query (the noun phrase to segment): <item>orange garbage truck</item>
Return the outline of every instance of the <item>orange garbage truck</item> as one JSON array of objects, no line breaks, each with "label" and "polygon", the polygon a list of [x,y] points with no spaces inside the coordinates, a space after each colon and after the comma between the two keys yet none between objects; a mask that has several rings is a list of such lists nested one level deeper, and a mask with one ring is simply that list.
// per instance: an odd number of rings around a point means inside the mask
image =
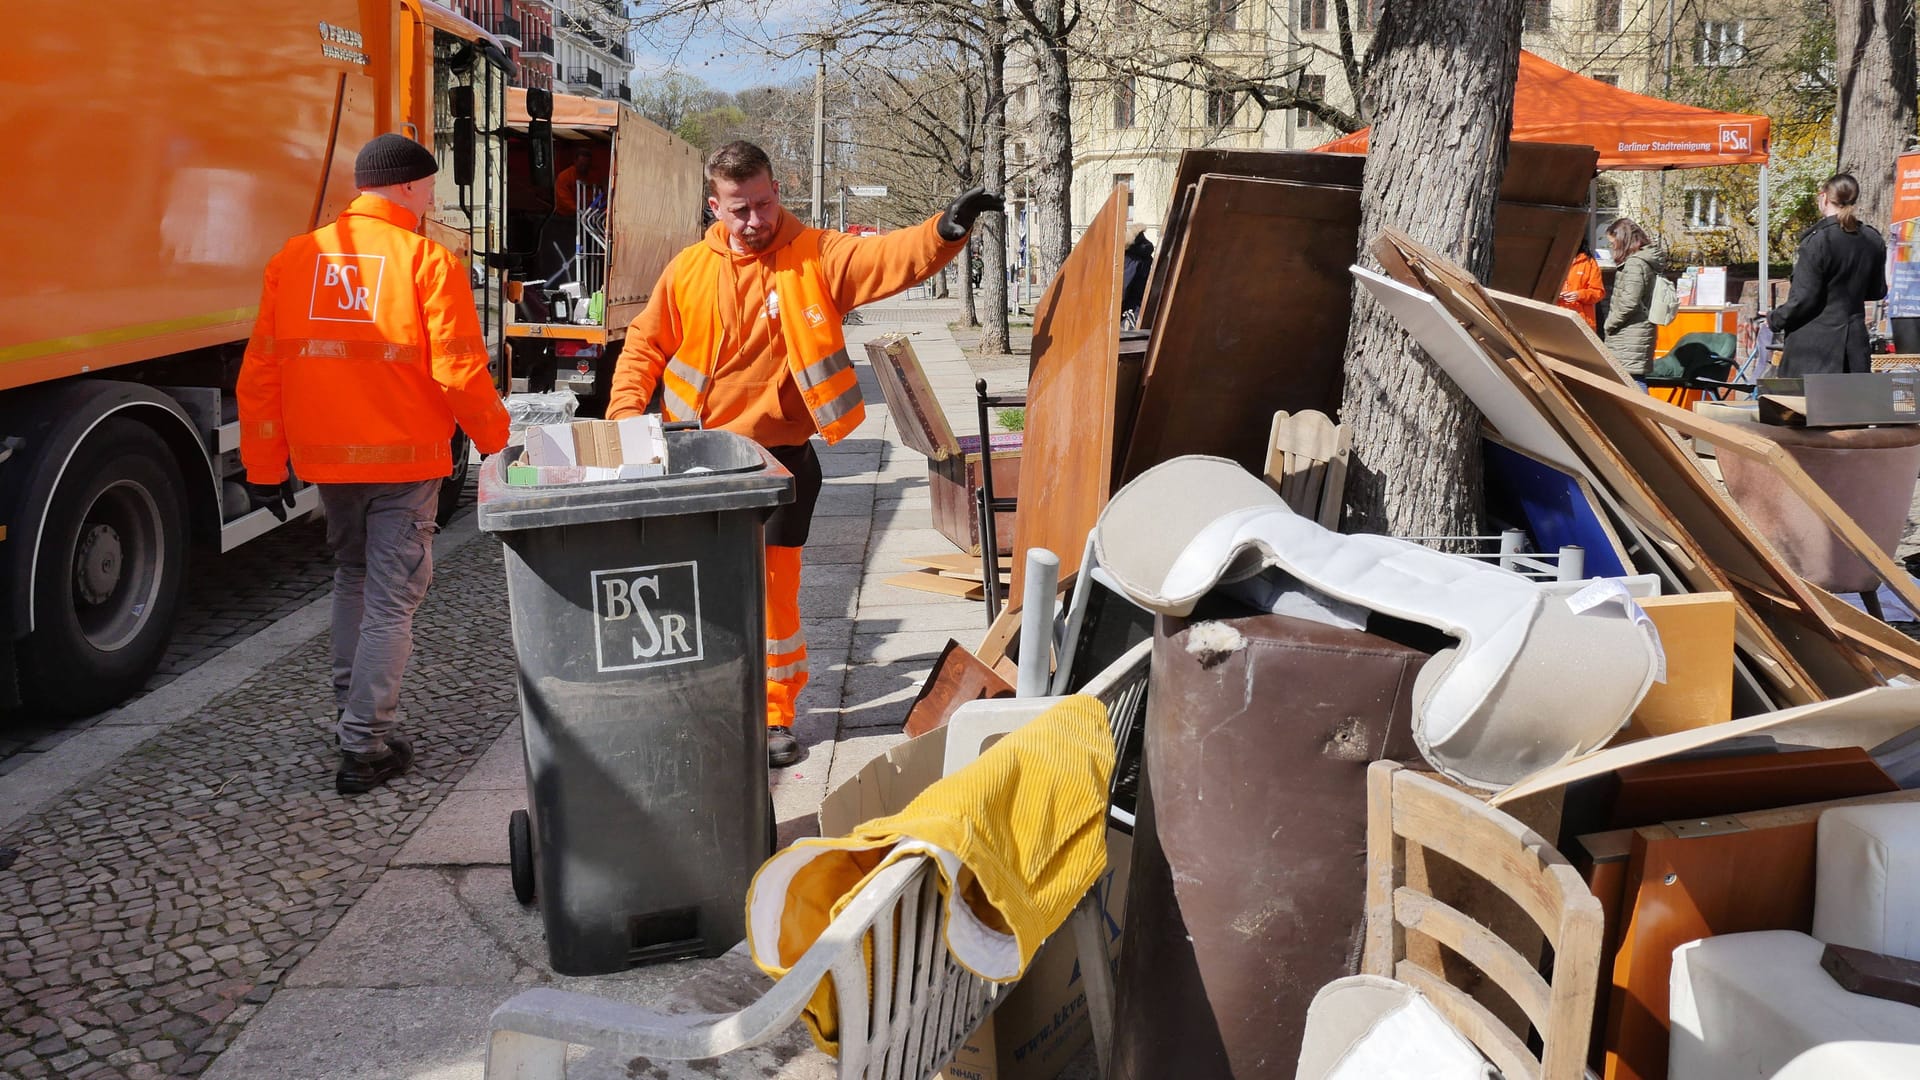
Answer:
[{"label": "orange garbage truck", "polygon": [[[0,550],[0,706],[81,715],[112,706],[140,688],[160,661],[184,589],[190,543],[229,551],[279,524],[266,510],[250,511],[241,482],[234,383],[258,303],[263,266],[288,238],[331,220],[354,197],[353,164],[359,147],[378,132],[407,133],[440,156],[438,209],[423,229],[468,262],[491,345],[500,357],[505,184],[504,103],[512,60],[483,28],[428,0],[198,0],[190,4],[40,5],[16,20],[14,61],[2,76],[8,163],[0,176]],[[317,507],[317,491],[301,490],[296,515]]]}]

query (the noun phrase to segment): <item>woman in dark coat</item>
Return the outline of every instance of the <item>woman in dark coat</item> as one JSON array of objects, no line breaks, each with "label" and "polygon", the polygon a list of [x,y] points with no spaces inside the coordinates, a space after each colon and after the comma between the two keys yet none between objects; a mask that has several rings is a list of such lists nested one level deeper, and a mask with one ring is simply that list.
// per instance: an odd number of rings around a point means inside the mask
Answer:
[{"label": "woman in dark coat", "polygon": [[1885,242],[1873,227],[1860,221],[1854,211],[1860,189],[1854,176],[1844,173],[1829,178],[1821,185],[1818,202],[1823,218],[1801,236],[1788,299],[1767,316],[1771,329],[1788,335],[1778,374],[1783,377],[1870,371],[1864,304],[1886,297]]}]

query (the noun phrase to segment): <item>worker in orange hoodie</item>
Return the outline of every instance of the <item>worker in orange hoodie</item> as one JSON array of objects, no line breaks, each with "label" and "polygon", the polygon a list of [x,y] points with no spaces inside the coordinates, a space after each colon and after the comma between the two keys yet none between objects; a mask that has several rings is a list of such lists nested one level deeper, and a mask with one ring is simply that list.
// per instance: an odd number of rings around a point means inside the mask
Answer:
[{"label": "worker in orange hoodie", "polygon": [[1599,265],[1592,252],[1588,238],[1583,231],[1580,244],[1557,299],[1557,305],[1577,311],[1590,326],[1597,328],[1596,307],[1607,294]]},{"label": "worker in orange hoodie", "polygon": [[261,303],[237,385],[246,486],[255,504],[283,520],[294,501],[294,475],[318,486],[336,569],[332,608],[332,673],[341,757],[335,780],[339,794],[361,793],[405,772],[414,758],[411,744],[396,733],[400,681],[412,649],[412,619],[429,586],[439,490],[452,468],[451,445],[456,422],[486,454],[505,448],[510,421],[490,378],[486,345],[464,264],[447,249],[415,232],[434,205],[435,160],[429,151],[406,137],[387,133],[369,142],[358,155],[354,177],[361,193],[333,224],[290,240],[266,267]]},{"label": "worker in orange hoodie", "polygon": [[799,760],[802,752],[792,730],[797,698],[808,680],[807,653],[798,607],[802,552],[821,485],[821,468],[810,438],[817,432],[832,445],[861,425],[865,406],[842,332],[842,317],[853,308],[895,294],[934,275],[961,250],[979,213],[1004,210],[1000,197],[973,188],[924,223],[877,238],[809,228],[782,208],[768,155],[752,143],[734,142],[716,149],[705,163],[715,221],[701,241],[681,251],[664,270],[646,308],[632,321],[613,378],[607,417],[615,419],[643,412],[658,387],[667,421],[693,421],[753,438],[796,477],[796,500],[777,509],[766,525],[768,744],[770,765],[783,768]]}]

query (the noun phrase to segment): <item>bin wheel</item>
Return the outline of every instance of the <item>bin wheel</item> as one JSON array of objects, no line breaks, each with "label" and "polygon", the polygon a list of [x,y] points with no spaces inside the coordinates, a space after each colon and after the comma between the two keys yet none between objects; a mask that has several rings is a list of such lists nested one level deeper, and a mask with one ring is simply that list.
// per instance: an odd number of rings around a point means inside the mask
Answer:
[{"label": "bin wheel", "polygon": [[509,821],[509,847],[511,880],[515,897],[522,906],[529,906],[533,904],[536,894],[531,838],[530,819],[526,809],[512,811]]}]

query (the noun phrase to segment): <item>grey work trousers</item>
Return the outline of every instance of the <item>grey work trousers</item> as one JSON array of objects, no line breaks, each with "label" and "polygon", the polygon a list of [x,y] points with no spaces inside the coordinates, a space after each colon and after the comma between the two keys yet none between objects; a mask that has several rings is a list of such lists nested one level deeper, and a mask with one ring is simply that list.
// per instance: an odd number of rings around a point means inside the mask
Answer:
[{"label": "grey work trousers", "polygon": [[412,650],[412,617],[427,593],[432,573],[432,550],[440,479],[411,482],[318,485],[326,515],[329,548],[336,563],[332,609],[332,678],[341,749],[354,753],[380,752],[397,726],[397,708],[401,679]]}]

